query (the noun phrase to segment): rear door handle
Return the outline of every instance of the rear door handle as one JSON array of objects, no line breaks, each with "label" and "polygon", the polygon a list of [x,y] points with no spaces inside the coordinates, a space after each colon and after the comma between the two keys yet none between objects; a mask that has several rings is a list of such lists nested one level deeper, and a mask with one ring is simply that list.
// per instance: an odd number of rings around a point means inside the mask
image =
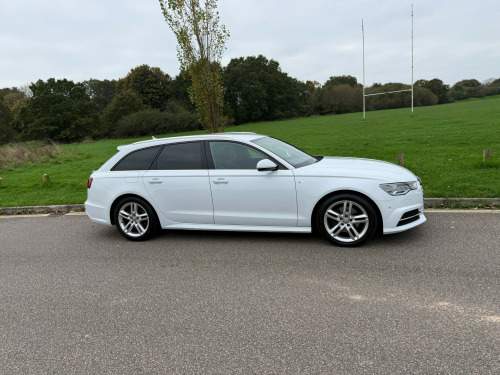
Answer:
[{"label": "rear door handle", "polygon": [[161,184],[163,181],[159,178],[152,178],[154,179],[150,179],[148,182],[151,184]]},{"label": "rear door handle", "polygon": [[229,183],[229,181],[223,178],[219,178],[215,180],[213,180],[214,185],[215,184],[225,184]]}]

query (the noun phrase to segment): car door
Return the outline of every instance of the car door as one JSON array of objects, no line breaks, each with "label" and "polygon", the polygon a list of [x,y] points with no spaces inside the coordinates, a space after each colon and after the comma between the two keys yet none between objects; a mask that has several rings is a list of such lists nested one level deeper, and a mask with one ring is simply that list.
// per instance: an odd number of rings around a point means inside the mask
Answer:
[{"label": "car door", "polygon": [[241,143],[228,141],[208,141],[209,175],[214,211],[214,224],[229,225],[270,226],[297,226],[297,207],[295,181],[293,173],[284,167],[274,171],[258,171],[256,166],[259,161],[270,157],[259,150]]},{"label": "car door", "polygon": [[165,145],[154,162],[152,168],[144,173],[142,178],[148,192],[154,202],[168,219],[174,222],[181,223],[213,224],[213,207],[203,142],[184,142],[186,143],[169,144]]}]

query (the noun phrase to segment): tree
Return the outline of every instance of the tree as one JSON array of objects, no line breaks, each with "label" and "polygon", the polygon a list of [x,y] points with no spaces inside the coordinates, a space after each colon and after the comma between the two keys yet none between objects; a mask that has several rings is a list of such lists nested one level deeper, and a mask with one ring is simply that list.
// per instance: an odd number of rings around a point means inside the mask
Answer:
[{"label": "tree", "polygon": [[352,76],[348,75],[345,75],[341,76],[334,76],[330,77],[328,81],[325,83],[323,87],[328,86],[351,85],[349,86],[354,87],[358,84],[356,78]]},{"label": "tree", "polygon": [[217,0],[159,0],[162,11],[166,21],[176,36],[178,44],[177,51],[182,70],[188,71],[193,81],[189,91],[190,97],[196,108],[202,126],[209,132],[219,132],[223,130],[226,121],[222,114],[224,96],[220,63],[225,49],[225,43],[229,35],[224,25],[219,25],[219,15],[217,11]]},{"label": "tree", "polygon": [[23,131],[22,135],[25,140],[44,139],[51,139],[56,141],[67,142],[78,141],[94,133],[98,126],[98,107],[90,98],[83,84],[65,80],[57,80],[50,78],[45,82],[40,80],[30,85],[30,89],[33,94],[32,98],[20,109],[19,118]]},{"label": "tree", "polygon": [[274,60],[270,60],[260,55],[243,58],[232,59],[224,71],[224,80],[226,88],[226,98],[229,109],[229,113],[235,120],[236,124],[252,121],[272,120],[297,116],[303,113],[308,94],[306,85],[282,72],[278,62]]},{"label": "tree", "polygon": [[115,94],[116,88],[116,80],[105,80],[91,79],[83,82],[83,83],[86,88],[87,92],[90,97],[98,106],[101,112],[110,103],[113,98]]},{"label": "tree", "polygon": [[116,128],[116,126],[119,120],[124,117],[144,109],[144,106],[140,98],[136,92],[132,90],[125,90],[116,95],[110,103],[104,110],[103,116],[104,126],[100,131],[100,136],[108,136],[112,135]]},{"label": "tree", "polygon": [[4,144],[10,142],[14,137],[15,133],[12,128],[11,123],[13,118],[12,113],[8,105],[0,98],[0,144]]},{"label": "tree", "polygon": [[332,113],[337,114],[357,112],[362,110],[362,87],[356,84],[353,86],[349,84],[344,84],[326,85],[322,87],[321,100],[321,108],[323,109],[322,113]]},{"label": "tree", "polygon": [[140,97],[144,105],[154,109],[164,109],[171,95],[171,77],[167,74],[157,67],[151,67],[147,65],[141,65],[131,70],[125,78],[120,79],[117,83],[117,91],[121,92],[125,90],[132,90]]},{"label": "tree", "polygon": [[195,110],[190,99],[188,91],[192,84],[192,81],[188,71],[181,71],[173,80],[171,85],[172,89],[171,99],[177,102],[182,104],[186,109],[190,109]]},{"label": "tree", "polygon": [[421,87],[425,88],[429,90],[438,97],[438,104],[443,104],[449,102],[449,85],[444,84],[442,80],[435,78],[429,81],[425,80],[417,80],[414,84],[415,87]]},{"label": "tree", "polygon": [[493,95],[500,94],[500,79],[497,79],[491,78],[485,82],[483,82],[483,86],[485,86],[485,95]]},{"label": "tree", "polygon": [[467,99],[473,97],[479,98],[485,96],[484,88],[478,80],[474,79],[467,79],[458,82],[451,88],[450,92],[450,96],[455,100],[460,100]]}]

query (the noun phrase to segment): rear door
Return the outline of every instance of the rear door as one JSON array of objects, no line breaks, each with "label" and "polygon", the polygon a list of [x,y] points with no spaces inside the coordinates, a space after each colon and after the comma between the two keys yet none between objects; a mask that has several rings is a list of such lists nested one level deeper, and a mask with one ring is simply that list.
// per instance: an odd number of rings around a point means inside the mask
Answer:
[{"label": "rear door", "polygon": [[173,222],[182,223],[213,224],[213,206],[203,142],[184,142],[186,143],[169,144],[165,145],[155,161],[151,169],[145,172],[142,178],[148,192],[155,203],[166,217]]}]

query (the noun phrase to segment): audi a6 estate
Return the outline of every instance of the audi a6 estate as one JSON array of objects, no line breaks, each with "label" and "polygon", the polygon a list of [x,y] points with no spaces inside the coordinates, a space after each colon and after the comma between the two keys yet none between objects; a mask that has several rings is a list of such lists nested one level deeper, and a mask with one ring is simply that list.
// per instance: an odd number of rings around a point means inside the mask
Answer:
[{"label": "audi a6 estate", "polygon": [[396,233],[413,228],[425,222],[421,180],[405,168],[386,162],[357,158],[312,156],[289,144],[274,138],[253,133],[221,133],[148,140],[118,147],[118,152],[90,176],[88,183],[88,198],[85,204],[87,214],[94,222],[116,226],[121,235],[130,240],[137,241],[148,239],[160,229],[284,232],[310,232],[315,229],[334,244],[342,246],[356,246],[368,240],[378,231],[384,234]]}]

